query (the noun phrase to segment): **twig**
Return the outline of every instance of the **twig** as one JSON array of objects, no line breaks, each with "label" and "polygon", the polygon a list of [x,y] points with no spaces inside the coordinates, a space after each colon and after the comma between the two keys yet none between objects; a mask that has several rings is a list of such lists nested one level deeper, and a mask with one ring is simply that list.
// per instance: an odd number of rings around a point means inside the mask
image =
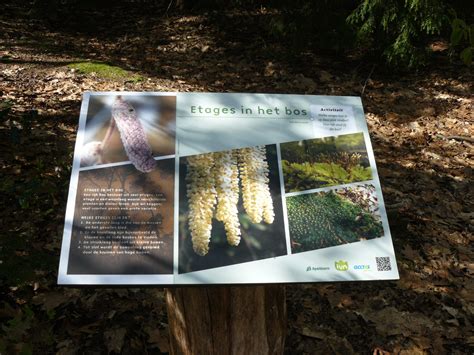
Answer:
[{"label": "twig", "polygon": [[361,97],[362,96],[364,95],[365,89],[367,84],[370,79],[371,75],[372,75],[375,68],[375,63],[372,67],[370,72],[367,78],[364,83],[361,93]]},{"label": "twig", "polygon": [[449,139],[451,139],[459,141],[466,141],[470,143],[474,143],[474,138],[465,136],[447,136],[444,138]]},{"label": "twig", "polygon": [[174,0],[170,0],[170,1],[165,12],[165,16],[168,16],[168,13],[172,5]]}]

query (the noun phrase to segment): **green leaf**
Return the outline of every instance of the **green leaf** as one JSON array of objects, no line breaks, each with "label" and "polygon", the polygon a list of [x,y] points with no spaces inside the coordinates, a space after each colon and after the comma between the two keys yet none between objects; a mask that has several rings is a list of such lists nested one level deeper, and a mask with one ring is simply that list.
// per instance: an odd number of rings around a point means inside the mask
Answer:
[{"label": "green leaf", "polygon": [[471,24],[468,31],[469,41],[469,43],[471,47],[474,46],[474,24]]},{"label": "green leaf", "polygon": [[383,227],[380,221],[376,220],[373,216],[365,212],[361,206],[357,205],[346,199],[331,192],[326,192],[322,193],[310,194],[294,196],[287,198],[287,204],[289,227],[294,252],[299,252],[329,247],[346,243],[358,242],[362,239],[371,239],[379,237],[383,235]]},{"label": "green leaf", "polygon": [[370,180],[372,177],[371,171],[370,167],[366,167],[366,168],[360,165],[357,165],[350,170],[350,177],[351,181],[361,181]]},{"label": "green leaf", "polygon": [[346,171],[343,168],[336,164],[332,163],[318,163],[314,164],[314,171],[318,174],[325,177],[335,178],[340,180],[344,180],[346,179],[348,175]]},{"label": "green leaf", "polygon": [[464,33],[462,29],[458,27],[454,27],[453,25],[453,29],[452,29],[450,41],[452,46],[456,46],[460,43]]},{"label": "green leaf", "polygon": [[460,56],[463,62],[467,65],[471,65],[472,63],[473,52],[473,48],[471,47],[467,47],[469,48],[465,48],[460,54]]}]

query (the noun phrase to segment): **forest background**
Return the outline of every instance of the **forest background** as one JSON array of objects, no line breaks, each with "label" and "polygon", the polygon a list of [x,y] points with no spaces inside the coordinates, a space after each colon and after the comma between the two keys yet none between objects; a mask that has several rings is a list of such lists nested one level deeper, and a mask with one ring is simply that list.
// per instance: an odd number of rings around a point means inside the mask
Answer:
[{"label": "forest background", "polygon": [[0,5],[0,140],[1,152],[0,325],[0,353],[168,353],[169,347],[162,288],[58,288],[56,280],[65,209],[81,96],[84,91],[158,91],[251,92],[362,96],[387,207],[401,279],[393,282],[340,283],[287,285],[288,331],[286,346],[288,354],[366,354],[383,351],[395,354],[466,354],[474,352],[473,316],[474,272],[472,241],[474,228],[472,66],[474,31],[474,2],[426,0],[240,1],[138,0],[118,1],[66,0],[4,1]]}]

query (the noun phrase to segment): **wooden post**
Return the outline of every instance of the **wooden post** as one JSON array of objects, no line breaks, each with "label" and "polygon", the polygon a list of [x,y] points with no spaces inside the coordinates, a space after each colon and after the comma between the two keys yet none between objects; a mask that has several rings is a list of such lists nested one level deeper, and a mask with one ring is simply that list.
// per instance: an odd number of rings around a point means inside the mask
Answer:
[{"label": "wooden post", "polygon": [[286,332],[286,302],[285,287],[278,285],[268,285],[264,286],[230,286],[184,287],[170,288],[166,290],[166,300],[169,322],[171,355],[199,355],[276,354],[283,354]]}]

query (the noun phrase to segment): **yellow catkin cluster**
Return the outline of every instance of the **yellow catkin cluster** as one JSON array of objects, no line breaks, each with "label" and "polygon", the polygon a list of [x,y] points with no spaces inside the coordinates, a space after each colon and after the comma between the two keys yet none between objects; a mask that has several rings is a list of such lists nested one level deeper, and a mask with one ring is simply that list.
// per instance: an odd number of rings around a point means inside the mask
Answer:
[{"label": "yellow catkin cluster", "polygon": [[239,245],[241,237],[241,232],[238,212],[239,190],[239,179],[241,183],[244,209],[253,223],[259,223],[263,220],[267,223],[273,223],[274,218],[273,203],[269,187],[269,168],[266,159],[266,151],[265,146],[260,146],[223,152],[203,154],[187,158],[188,166],[187,179],[187,195],[189,203],[189,225],[194,251],[200,255],[208,254],[214,212],[217,220],[223,222],[226,233],[228,243],[233,246]]},{"label": "yellow catkin cluster", "polygon": [[250,218],[254,223],[259,223],[263,220],[267,223],[273,223],[274,217],[273,204],[269,188],[269,181],[268,174],[269,170],[265,155],[265,146],[257,146],[259,147],[244,148],[239,150],[239,162],[240,176],[242,187],[243,204],[246,212]]},{"label": "yellow catkin cluster", "polygon": [[216,203],[216,193],[214,176],[208,173],[214,164],[214,154],[201,154],[203,155],[192,156],[187,159],[188,164],[187,181],[187,196],[189,203],[189,225],[192,239],[193,249],[199,255],[206,255],[209,250],[209,244],[211,235],[212,221],[214,210]]},{"label": "yellow catkin cluster", "polygon": [[214,170],[217,194],[216,220],[223,222],[226,232],[227,240],[230,245],[235,246],[239,245],[241,232],[237,206],[239,199],[239,182],[237,161],[236,156],[230,151],[225,152],[214,153],[215,161],[215,165]]}]

